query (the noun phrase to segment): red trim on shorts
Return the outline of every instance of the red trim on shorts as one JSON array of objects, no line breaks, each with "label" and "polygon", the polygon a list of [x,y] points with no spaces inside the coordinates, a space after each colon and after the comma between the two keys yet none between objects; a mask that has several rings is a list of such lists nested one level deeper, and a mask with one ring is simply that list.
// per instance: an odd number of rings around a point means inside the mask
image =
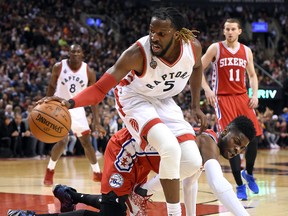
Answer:
[{"label": "red trim on shorts", "polygon": [[143,128],[140,134],[141,139],[141,143],[140,145],[143,150],[144,150],[147,144],[147,141],[143,138],[146,137],[147,137],[147,135],[150,129],[155,125],[159,123],[163,123],[159,118],[155,118],[155,119],[150,120]]},{"label": "red trim on shorts", "polygon": [[176,137],[179,143],[179,144],[186,141],[191,140],[196,140],[196,136],[192,134],[184,134]]}]

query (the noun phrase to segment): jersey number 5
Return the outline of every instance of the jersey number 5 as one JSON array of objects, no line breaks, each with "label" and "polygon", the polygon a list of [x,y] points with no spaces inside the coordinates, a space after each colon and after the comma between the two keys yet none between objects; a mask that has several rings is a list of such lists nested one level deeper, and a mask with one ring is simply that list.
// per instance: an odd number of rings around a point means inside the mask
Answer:
[{"label": "jersey number 5", "polygon": [[171,90],[174,86],[174,82],[176,81],[165,81],[164,85],[165,83],[165,86],[169,86],[166,88],[162,90],[165,92]]}]

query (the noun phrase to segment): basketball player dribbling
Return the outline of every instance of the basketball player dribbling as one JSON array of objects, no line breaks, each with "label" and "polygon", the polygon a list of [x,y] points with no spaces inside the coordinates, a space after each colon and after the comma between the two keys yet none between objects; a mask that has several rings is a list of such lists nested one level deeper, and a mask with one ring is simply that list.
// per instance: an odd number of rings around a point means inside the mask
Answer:
[{"label": "basketball player dribbling", "polygon": [[[201,167],[202,159],[198,148],[195,142],[196,137],[192,127],[184,118],[181,108],[173,101],[173,96],[179,94],[189,81],[192,96],[191,113],[197,123],[201,123],[201,133],[207,126],[207,118],[200,109],[200,94],[202,74],[202,66],[201,61],[202,49],[201,45],[191,30],[187,29],[187,20],[176,8],[157,8],[152,15],[150,24],[149,35],[143,37],[124,51],[114,65],[94,84],[67,101],[62,99],[63,104],[70,108],[96,104],[103,100],[108,91],[117,85],[115,92],[117,110],[125,125],[142,149],[146,148],[147,142],[153,146],[159,153],[161,159],[159,171],[160,179],[166,202],[168,215],[175,216],[181,216],[180,195],[180,161],[182,161],[181,166],[183,178],[190,176]],[[47,100],[61,100],[61,98],[53,97]],[[41,100],[40,103],[46,100]]]},{"label": "basketball player dribbling", "polygon": [[[233,175],[237,185],[237,197],[242,200],[247,200],[246,186],[243,182],[241,176],[248,182],[248,187],[256,194],[260,191],[253,176],[253,171],[257,153],[258,141],[259,137],[262,133],[256,114],[254,110],[258,105],[258,79],[254,69],[253,56],[252,52],[250,48],[238,42],[239,36],[242,32],[240,21],[236,19],[227,19],[224,25],[223,32],[226,40],[215,43],[209,46],[202,58],[202,62],[204,71],[212,61],[213,65],[212,84],[213,92],[210,88],[203,75],[202,86],[205,92],[206,97],[209,103],[214,106],[217,117],[218,124],[218,128],[220,132],[236,117],[240,115],[246,116],[252,120],[257,132],[257,137],[251,141],[247,148],[245,156],[246,162],[246,170],[241,171],[241,163],[240,154],[230,160],[230,163]],[[253,94],[251,98],[248,97],[246,85],[246,70],[247,72],[250,84]]]},{"label": "basketball player dribbling", "polygon": [[[96,75],[92,69],[83,61],[83,51],[80,45],[74,44],[70,46],[69,53],[69,58],[55,64],[53,67],[51,79],[47,91],[47,96],[53,96],[53,95],[68,99],[72,97],[89,86],[95,83],[96,79]],[[68,109],[71,115],[72,123],[71,128],[73,132],[78,138],[84,149],[85,154],[91,165],[93,173],[93,181],[101,181],[101,176],[102,176],[93,146],[90,140],[90,131],[84,107],[78,107],[80,108]],[[53,177],[56,164],[68,143],[68,136],[54,145],[51,151],[51,156],[46,171],[44,181],[44,185],[49,186],[53,185]],[[91,108],[93,113],[94,129],[98,129],[100,133],[106,133],[104,128],[100,125],[99,121],[98,108],[94,104]]]}]

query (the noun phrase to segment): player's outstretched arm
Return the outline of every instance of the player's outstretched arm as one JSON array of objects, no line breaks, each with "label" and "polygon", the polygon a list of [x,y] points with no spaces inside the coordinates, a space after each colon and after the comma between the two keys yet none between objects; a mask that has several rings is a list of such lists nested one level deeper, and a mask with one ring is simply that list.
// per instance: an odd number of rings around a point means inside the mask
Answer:
[{"label": "player's outstretched arm", "polygon": [[236,195],[233,190],[232,186],[223,175],[223,173],[220,165],[218,161],[214,159],[209,159],[204,165],[204,167],[207,180],[210,187],[215,195],[224,206],[232,213],[237,216],[244,216],[249,215],[248,213],[243,206],[236,196]]}]

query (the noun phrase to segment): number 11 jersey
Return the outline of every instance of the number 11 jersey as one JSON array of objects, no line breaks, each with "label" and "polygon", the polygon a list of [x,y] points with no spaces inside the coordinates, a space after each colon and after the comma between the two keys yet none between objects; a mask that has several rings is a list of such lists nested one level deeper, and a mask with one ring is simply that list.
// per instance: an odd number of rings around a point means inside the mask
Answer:
[{"label": "number 11 jersey", "polygon": [[226,94],[233,95],[242,94],[247,92],[246,83],[246,67],[248,63],[248,51],[246,46],[238,42],[238,46],[233,50],[226,46],[222,41],[217,44],[217,53],[215,61],[213,63],[213,70],[211,79],[212,83],[212,88],[216,95],[228,95]]}]

